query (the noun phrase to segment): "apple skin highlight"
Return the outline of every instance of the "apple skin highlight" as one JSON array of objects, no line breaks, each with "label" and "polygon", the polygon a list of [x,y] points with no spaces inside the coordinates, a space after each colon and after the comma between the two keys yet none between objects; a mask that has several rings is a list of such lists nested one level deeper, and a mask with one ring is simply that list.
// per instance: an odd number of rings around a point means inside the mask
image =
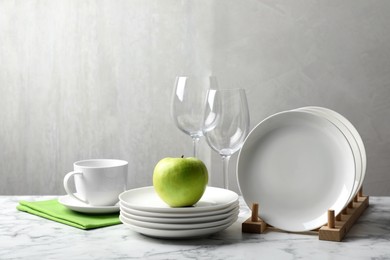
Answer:
[{"label": "apple skin highlight", "polygon": [[153,176],[153,185],[156,192],[161,199],[171,207],[181,207],[192,206],[199,201],[205,191],[208,181],[208,170],[204,163],[200,160],[194,157],[182,158],[172,158],[168,157],[163,159],[158,162],[154,169]]}]

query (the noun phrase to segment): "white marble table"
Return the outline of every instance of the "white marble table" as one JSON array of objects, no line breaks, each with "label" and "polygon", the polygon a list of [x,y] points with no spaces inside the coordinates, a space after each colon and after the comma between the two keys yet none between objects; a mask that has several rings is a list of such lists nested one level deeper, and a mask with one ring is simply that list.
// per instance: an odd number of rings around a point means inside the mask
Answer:
[{"label": "white marble table", "polygon": [[192,240],[163,240],[151,238],[136,233],[121,225],[86,231],[41,218],[27,213],[16,211],[16,205],[20,199],[29,200],[36,200],[53,198],[48,196],[0,196],[0,259],[208,259],[212,260],[223,259],[334,259],[390,259],[390,197],[370,197],[370,205],[358,222],[347,235],[343,242],[336,242],[320,241],[315,235],[294,234],[279,232],[270,232],[263,234],[241,234],[241,224],[250,214],[248,208],[242,205],[239,220],[226,230],[205,238]]}]

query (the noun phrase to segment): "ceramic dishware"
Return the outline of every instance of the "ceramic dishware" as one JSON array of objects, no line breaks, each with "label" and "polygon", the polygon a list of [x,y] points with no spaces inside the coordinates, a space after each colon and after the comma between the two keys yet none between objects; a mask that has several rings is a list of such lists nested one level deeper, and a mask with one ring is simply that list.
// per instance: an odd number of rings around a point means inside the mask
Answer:
[{"label": "ceramic dishware", "polygon": [[237,167],[238,181],[241,192],[247,204],[255,202],[259,203],[259,216],[267,223],[280,229],[295,232],[313,230],[327,223],[327,209],[334,209],[336,216],[344,208],[353,192],[356,178],[354,155],[349,142],[341,131],[331,122],[320,115],[301,111],[284,111],[268,117],[258,124],[249,134],[240,152]]},{"label": "ceramic dishware", "polygon": [[201,199],[194,205],[190,207],[170,207],[158,197],[152,186],[127,190],[119,195],[120,203],[120,219],[123,224],[136,232],[149,236],[163,238],[170,238],[174,239],[181,238],[190,238],[208,235],[222,230],[230,226],[237,220],[239,212],[239,206],[238,195],[232,191],[208,186]]},{"label": "ceramic dishware", "polygon": [[[114,206],[118,201],[118,195],[126,190],[127,185],[128,165],[127,161],[111,159],[93,159],[91,160],[86,160],[75,162],[73,171],[66,174],[63,181],[64,187],[68,195],[72,198],[85,204],[93,206]],[[74,179],[76,193],[72,191],[70,179]]]},{"label": "ceramic dishware", "polygon": [[238,209],[231,213],[228,217],[221,219],[213,221],[208,221],[192,223],[167,223],[153,222],[136,219],[131,216],[125,212],[121,211],[121,215],[124,220],[133,225],[148,228],[158,229],[165,230],[163,229],[177,230],[194,229],[207,228],[226,224],[237,218],[238,214]]},{"label": "ceramic dishware", "polygon": [[232,191],[208,186],[200,200],[194,205],[190,207],[171,207],[161,200],[155,191],[153,186],[149,186],[147,187],[138,188],[126,191],[119,195],[120,202],[121,206],[136,210],[147,212],[162,213],[173,213],[177,214],[184,213],[189,214],[203,212],[208,212],[223,209],[229,207],[229,206],[238,202],[238,194]]},{"label": "ceramic dishware", "polygon": [[165,219],[165,220],[169,219],[176,222],[177,219],[181,219],[185,221],[189,220],[192,222],[199,221],[204,217],[210,219],[214,219],[215,216],[232,213],[231,212],[240,206],[238,200],[233,203],[223,206],[223,208],[213,209],[208,210],[204,211],[199,211],[191,212],[193,211],[179,212],[161,212],[147,211],[140,209],[141,210],[134,209],[120,202],[120,210],[125,212],[139,217],[144,219],[149,217],[161,219]]},{"label": "ceramic dishware", "polygon": [[330,109],[326,109],[321,107],[303,107],[296,110],[298,110],[316,114],[323,117],[331,122],[337,127],[338,127],[345,137],[349,143],[353,152],[354,157],[355,161],[355,173],[356,173],[354,186],[350,197],[347,203],[351,202],[357,193],[363,179],[363,175],[365,170],[363,167],[363,158],[359,144],[356,140],[357,140],[355,136],[348,126],[345,124],[338,118],[333,115],[335,114],[329,113]]},{"label": "ceramic dishware", "polygon": [[113,213],[121,211],[120,210],[118,203],[114,205],[110,206],[95,206],[87,204],[76,199],[68,195],[66,195],[58,198],[58,202],[69,209],[78,212],[88,214],[106,214]]},{"label": "ceramic dishware", "polygon": [[148,222],[160,223],[175,224],[186,224],[201,223],[220,220],[227,218],[233,214],[239,211],[239,204],[234,204],[223,210],[218,210],[209,212],[205,212],[197,213],[199,215],[181,213],[181,214],[154,213],[146,212],[145,215],[143,211],[137,211],[126,208],[121,206],[120,209],[121,213],[133,219]]},{"label": "ceramic dishware", "polygon": [[367,165],[367,156],[364,143],[359,133],[355,127],[346,117],[335,111],[331,109],[323,107],[313,106],[307,106],[309,107],[304,107],[301,109],[315,110],[320,111],[326,113],[346,126],[351,134],[352,134],[358,146],[360,156],[361,164],[361,172],[359,182],[359,186],[358,184],[357,191],[361,188],[361,187],[365,178],[366,171]]},{"label": "ceramic dishware", "polygon": [[177,230],[169,229],[165,229],[147,228],[131,224],[121,216],[119,218],[123,224],[131,229],[136,232],[152,237],[168,239],[187,239],[207,236],[212,234],[223,230],[227,228],[237,221],[238,216],[235,217],[228,223],[216,226],[208,227],[209,228],[189,229]]}]

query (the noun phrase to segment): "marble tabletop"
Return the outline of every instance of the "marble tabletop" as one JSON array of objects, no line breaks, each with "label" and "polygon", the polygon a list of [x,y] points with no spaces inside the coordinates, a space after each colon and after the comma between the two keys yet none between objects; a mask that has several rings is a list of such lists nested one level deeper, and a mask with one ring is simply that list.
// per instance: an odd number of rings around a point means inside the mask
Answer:
[{"label": "marble tabletop", "polygon": [[86,231],[45,219],[23,212],[16,211],[16,207],[19,200],[41,200],[53,198],[53,196],[0,196],[0,259],[210,259],[214,260],[221,259],[227,260],[232,259],[390,259],[390,197],[370,197],[370,205],[342,242],[319,241],[317,236],[308,234],[297,234],[273,231],[262,234],[245,234],[241,232],[241,223],[249,217],[250,211],[241,200],[239,220],[225,230],[205,238],[189,240],[167,240],[151,238],[134,232],[121,224],[104,228]]}]

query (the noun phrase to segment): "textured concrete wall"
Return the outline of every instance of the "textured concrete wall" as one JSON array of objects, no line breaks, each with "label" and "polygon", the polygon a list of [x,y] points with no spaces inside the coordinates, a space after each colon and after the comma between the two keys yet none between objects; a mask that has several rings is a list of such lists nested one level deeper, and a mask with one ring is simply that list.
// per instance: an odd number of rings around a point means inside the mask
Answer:
[{"label": "textured concrete wall", "polygon": [[[369,194],[390,195],[390,21],[387,16],[390,11],[390,1],[339,0],[307,1],[258,1],[252,0],[240,5],[234,1],[219,1],[216,5],[214,19],[215,28],[213,51],[213,71],[220,76],[221,85],[243,86],[247,89],[253,126],[267,116],[279,111],[309,105],[316,105],[331,108],[342,114],[352,122],[361,135],[366,146],[368,162],[364,188]],[[231,171],[232,186],[235,179]]]},{"label": "textured concrete wall", "polygon": [[[390,36],[390,1],[333,0],[329,1],[217,0],[210,1],[140,0],[118,1],[37,0],[17,1],[0,0],[0,194],[63,194],[62,178],[76,160],[91,158],[121,158],[129,161],[130,187],[150,185],[153,168],[159,159],[169,156],[191,155],[191,140],[175,128],[169,114],[169,103],[175,75],[185,73],[212,73],[218,76],[221,87],[242,87],[247,90],[252,127],[268,115],[279,111],[307,105],[317,105],[331,108],[346,116],[356,126],[366,145],[368,161],[365,189],[371,195],[390,195],[390,144]],[[200,156],[209,167],[213,185],[222,186],[220,158],[201,140]],[[235,167],[237,155],[231,159],[231,187],[236,190]]]}]

